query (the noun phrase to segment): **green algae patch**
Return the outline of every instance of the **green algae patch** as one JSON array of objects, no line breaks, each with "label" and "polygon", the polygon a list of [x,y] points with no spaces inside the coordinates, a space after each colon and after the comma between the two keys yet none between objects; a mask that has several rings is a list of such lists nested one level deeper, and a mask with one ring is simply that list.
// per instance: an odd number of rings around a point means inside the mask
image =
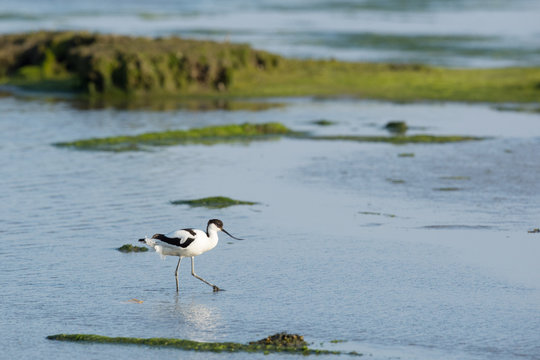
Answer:
[{"label": "green algae patch", "polygon": [[148,251],[148,248],[144,247],[134,246],[130,244],[126,244],[118,248],[117,249],[117,250],[124,253],[139,252],[144,252]]},{"label": "green algae patch", "polygon": [[[83,150],[120,152],[127,151],[137,151],[146,150],[151,147],[195,144],[212,145],[223,143],[235,143],[242,142],[247,143],[257,140],[267,140],[286,136],[291,138],[309,140],[341,141],[372,142],[388,143],[397,145],[408,144],[437,144],[481,140],[485,139],[480,137],[462,136],[457,135],[447,136],[441,136],[421,134],[417,135],[382,136],[338,135],[319,136],[301,132],[294,131],[279,123],[271,123],[255,124],[246,123],[238,124],[215,126],[185,130],[170,130],[162,132],[155,132],[129,136],[121,136],[85,139],[68,142],[53,143],[54,146]],[[413,156],[409,154],[402,156]]]},{"label": "green algae patch", "polygon": [[97,98],[161,96],[165,95],[188,96],[230,97],[343,96],[394,101],[421,101],[425,100],[512,103],[540,103],[540,67],[526,67],[475,69],[454,69],[412,64],[355,63],[332,60],[289,59],[267,52],[253,49],[249,45],[168,37],[154,38],[99,34],[80,31],[42,32],[0,35],[0,83],[4,83],[46,91],[56,90],[74,92]]},{"label": "green algae patch", "polygon": [[331,60],[309,60],[283,59],[277,68],[264,72],[249,72],[238,74],[229,91],[235,94],[245,93],[248,88],[260,87],[253,92],[259,96],[333,96],[337,95],[402,102],[419,101],[442,101],[538,103],[540,99],[540,67],[473,69],[456,69],[417,65],[361,63],[350,63]]},{"label": "green algae patch", "polygon": [[458,135],[442,136],[422,134],[416,135],[386,136],[338,135],[322,136],[307,136],[308,139],[316,140],[339,141],[371,142],[388,143],[397,145],[408,144],[439,144],[470,141],[476,141],[486,139],[481,137],[464,136]]},{"label": "green algae patch", "polygon": [[413,153],[400,153],[399,152],[398,157],[415,157],[415,154]]},{"label": "green algae patch", "polygon": [[255,205],[258,203],[247,201],[237,200],[226,197],[220,196],[210,197],[198,199],[186,200],[181,200],[171,201],[170,203],[174,205],[188,205],[192,207],[205,207],[211,209],[219,209],[237,205]]},{"label": "green algae patch", "polygon": [[236,125],[211,126],[202,128],[196,128],[188,130],[172,130],[161,132],[156,132],[130,136],[121,136],[101,138],[95,138],[70,142],[65,142],[55,143],[54,145],[60,147],[65,147],[83,150],[110,151],[126,151],[143,150],[150,146],[167,146],[185,144],[199,144],[210,145],[229,142],[246,142],[267,139],[273,136],[279,136],[293,133],[290,129],[279,123],[271,123],[255,124],[245,123]]},{"label": "green algae patch", "polygon": [[[268,344],[256,342],[245,344],[230,342],[213,343],[207,342],[201,342],[183,339],[165,338],[144,338],[122,337],[111,337],[89,334],[58,334],[47,336],[47,340],[111,344],[121,344],[126,345],[131,344],[158,347],[171,347],[183,350],[205,352],[240,352],[281,353],[308,355],[340,355],[344,354],[356,356],[362,356],[356,352],[346,353],[342,352],[316,349],[311,349],[305,344],[301,346],[270,343]],[[292,335],[297,337],[299,335]]]}]

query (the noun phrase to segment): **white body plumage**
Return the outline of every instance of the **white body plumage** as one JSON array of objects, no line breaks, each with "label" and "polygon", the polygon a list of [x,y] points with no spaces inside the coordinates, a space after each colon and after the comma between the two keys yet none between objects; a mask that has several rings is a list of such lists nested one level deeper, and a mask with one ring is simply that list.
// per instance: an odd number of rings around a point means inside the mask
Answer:
[{"label": "white body plumage", "polygon": [[[172,239],[178,239],[180,246],[152,237],[153,238],[145,237],[144,242],[149,246],[155,249],[156,252],[163,256],[195,257],[216,247],[218,243],[218,236],[216,227],[212,224],[207,233],[198,229],[184,229],[175,231],[167,234],[166,237]],[[190,241],[190,239],[195,239],[185,247],[180,247]]]}]

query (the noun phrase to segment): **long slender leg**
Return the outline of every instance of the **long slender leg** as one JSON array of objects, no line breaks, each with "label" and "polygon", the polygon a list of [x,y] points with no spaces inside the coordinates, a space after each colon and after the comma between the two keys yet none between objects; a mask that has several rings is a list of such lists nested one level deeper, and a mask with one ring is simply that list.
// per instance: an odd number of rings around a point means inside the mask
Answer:
[{"label": "long slender leg", "polygon": [[179,260],[175,271],[176,287],[176,291],[179,292],[179,287],[178,274],[179,270],[180,262],[182,258],[183,257],[179,257]]},{"label": "long slender leg", "polygon": [[215,285],[205,280],[196,274],[194,268],[194,257],[191,257],[191,271],[192,275],[196,278],[213,287],[213,291],[216,292],[222,290]]}]

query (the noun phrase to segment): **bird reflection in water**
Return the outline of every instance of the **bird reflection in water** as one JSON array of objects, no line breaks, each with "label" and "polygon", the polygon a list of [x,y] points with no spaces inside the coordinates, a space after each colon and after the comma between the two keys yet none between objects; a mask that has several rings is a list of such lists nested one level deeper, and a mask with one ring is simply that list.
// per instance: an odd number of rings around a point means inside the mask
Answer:
[{"label": "bird reflection in water", "polygon": [[176,336],[198,341],[215,341],[217,334],[219,328],[223,326],[223,319],[220,308],[207,303],[203,303],[195,297],[191,297],[191,299],[181,298],[176,294],[174,301],[161,303],[156,308],[160,319],[165,319],[166,325]]}]

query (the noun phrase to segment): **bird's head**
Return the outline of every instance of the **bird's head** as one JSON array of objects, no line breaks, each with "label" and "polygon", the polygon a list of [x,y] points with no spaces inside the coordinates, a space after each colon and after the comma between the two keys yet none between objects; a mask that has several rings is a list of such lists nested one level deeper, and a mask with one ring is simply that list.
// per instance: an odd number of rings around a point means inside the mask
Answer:
[{"label": "bird's head", "polygon": [[207,232],[209,232],[211,230],[218,231],[222,231],[232,238],[238,240],[242,240],[244,239],[237,238],[232,235],[223,228],[223,223],[221,220],[217,219],[212,219],[208,221],[207,228]]}]

